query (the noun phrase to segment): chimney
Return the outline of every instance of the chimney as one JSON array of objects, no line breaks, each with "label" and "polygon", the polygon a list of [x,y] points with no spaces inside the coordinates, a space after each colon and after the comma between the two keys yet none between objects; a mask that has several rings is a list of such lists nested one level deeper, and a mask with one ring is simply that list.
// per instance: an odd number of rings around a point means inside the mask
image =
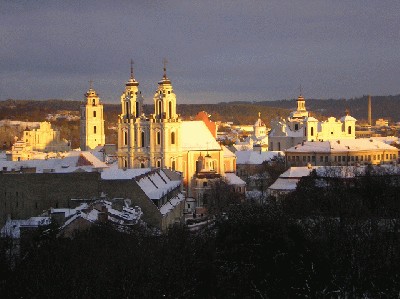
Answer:
[{"label": "chimney", "polygon": [[368,99],[368,123],[371,127],[372,125],[372,112],[371,101],[371,97],[369,94]]},{"label": "chimney", "polygon": [[101,208],[101,213],[99,210],[98,215],[98,221],[102,223],[106,223],[108,220],[108,211],[107,207],[103,206]]}]

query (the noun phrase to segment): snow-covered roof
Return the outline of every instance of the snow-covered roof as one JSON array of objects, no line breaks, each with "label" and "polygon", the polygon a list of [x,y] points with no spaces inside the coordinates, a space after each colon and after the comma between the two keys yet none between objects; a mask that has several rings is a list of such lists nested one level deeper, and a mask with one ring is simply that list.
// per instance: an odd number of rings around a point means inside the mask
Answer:
[{"label": "snow-covered roof", "polygon": [[221,150],[220,146],[211,133],[203,121],[183,121],[181,127],[181,143],[183,151],[196,150]]},{"label": "snow-covered roof", "polygon": [[152,172],[137,179],[137,182],[140,187],[150,199],[154,200],[155,199],[157,200],[161,198],[166,194],[181,185],[181,180],[172,181],[162,170],[158,171]]},{"label": "snow-covered roof", "polygon": [[126,169],[122,169],[114,167],[109,167],[111,168],[104,169],[101,173],[101,178],[105,180],[125,180],[132,179],[141,175],[151,172],[151,168],[144,168]]},{"label": "snow-covered roof", "polygon": [[246,151],[239,151],[239,150],[235,152],[237,159],[236,163],[239,164],[250,164],[257,165],[261,164],[265,161],[268,161],[279,155],[279,154],[283,155],[285,153],[278,151],[250,151],[252,150]]},{"label": "snow-covered roof", "polygon": [[288,179],[278,178],[268,189],[274,190],[289,191],[293,191],[296,189],[299,179]]},{"label": "snow-covered roof", "polygon": [[397,150],[396,148],[378,140],[370,138],[363,138],[361,139],[346,139],[334,140],[319,142],[320,141],[313,142],[307,141],[290,148],[285,151],[288,152],[307,152],[328,153],[339,152],[360,151],[379,150],[377,149],[388,150]]},{"label": "snow-covered roof", "polygon": [[230,185],[241,185],[245,186],[246,184],[243,180],[234,173],[225,173],[225,176],[227,180]]},{"label": "snow-covered roof", "polygon": [[222,146],[223,151],[224,155],[224,158],[229,158],[236,157],[236,155],[230,150],[225,146]]},{"label": "snow-covered roof", "polygon": [[24,227],[31,227],[29,228],[48,225],[52,222],[51,221],[50,217],[32,217],[26,220],[14,220],[8,219],[3,227],[1,228],[0,233],[1,237],[12,237],[10,238],[16,239],[20,238],[20,229]]},{"label": "snow-covered roof", "polygon": [[176,196],[172,198],[160,208],[160,212],[162,215],[166,215],[178,205],[182,202],[184,201],[184,197],[182,193],[178,193],[177,196]]},{"label": "snow-covered roof", "polygon": [[105,163],[102,162],[94,156],[89,152],[70,151],[71,152],[64,153],[57,158],[53,158],[41,160],[37,159],[38,160],[10,161],[6,161],[0,160],[0,170],[11,171],[17,171],[23,168],[36,168],[36,173],[50,172],[59,173],[68,173],[76,171],[81,170],[89,172],[99,169],[104,169],[108,167]]},{"label": "snow-covered roof", "polygon": [[394,143],[398,144],[399,142],[399,138],[394,136],[388,136],[384,137],[370,137],[370,139],[372,139],[383,142],[390,145],[390,144]]}]

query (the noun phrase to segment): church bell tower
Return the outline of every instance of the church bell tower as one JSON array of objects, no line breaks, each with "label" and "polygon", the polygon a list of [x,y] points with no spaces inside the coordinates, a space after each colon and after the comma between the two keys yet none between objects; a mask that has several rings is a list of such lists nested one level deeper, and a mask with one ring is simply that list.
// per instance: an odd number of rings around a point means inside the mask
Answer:
[{"label": "church bell tower", "polygon": [[82,151],[91,150],[98,146],[103,146],[105,143],[104,120],[103,111],[103,106],[98,95],[92,86],[92,81],[90,81],[90,86],[88,90],[85,95],[86,104],[81,106],[81,122],[80,145]]}]

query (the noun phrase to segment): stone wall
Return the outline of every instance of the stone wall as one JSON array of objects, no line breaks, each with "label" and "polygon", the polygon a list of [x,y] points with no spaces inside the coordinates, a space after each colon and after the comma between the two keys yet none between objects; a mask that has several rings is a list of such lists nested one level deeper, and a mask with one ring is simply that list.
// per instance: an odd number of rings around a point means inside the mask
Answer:
[{"label": "stone wall", "polygon": [[99,184],[100,178],[100,174],[96,172],[68,173],[64,174],[56,173],[45,173],[41,174],[33,173],[13,174],[0,172],[0,226],[5,223],[8,214],[14,219],[26,219],[40,214],[51,207],[56,208],[62,208],[75,207],[75,203],[69,199],[90,198],[98,197],[100,194]]}]

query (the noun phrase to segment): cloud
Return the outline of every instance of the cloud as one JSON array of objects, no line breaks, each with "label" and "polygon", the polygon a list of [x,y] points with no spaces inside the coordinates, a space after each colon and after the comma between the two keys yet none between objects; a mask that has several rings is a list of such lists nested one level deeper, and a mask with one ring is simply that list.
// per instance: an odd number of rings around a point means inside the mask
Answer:
[{"label": "cloud", "polygon": [[400,5],[398,1],[355,0],[351,1],[207,1],[21,1],[0,1],[0,99],[15,98],[81,98],[88,85],[88,80],[93,79],[97,90],[102,94],[103,100],[116,103],[129,75],[129,59],[135,59],[135,74],[149,103],[162,73],[162,57],[168,57],[168,74],[172,80],[180,102],[200,102],[206,97],[208,102],[227,100],[253,100],[295,98],[300,84],[304,86],[305,95],[309,97],[353,97],[367,93],[394,94],[399,93],[398,84],[393,78],[399,78],[400,22],[397,13]]}]

